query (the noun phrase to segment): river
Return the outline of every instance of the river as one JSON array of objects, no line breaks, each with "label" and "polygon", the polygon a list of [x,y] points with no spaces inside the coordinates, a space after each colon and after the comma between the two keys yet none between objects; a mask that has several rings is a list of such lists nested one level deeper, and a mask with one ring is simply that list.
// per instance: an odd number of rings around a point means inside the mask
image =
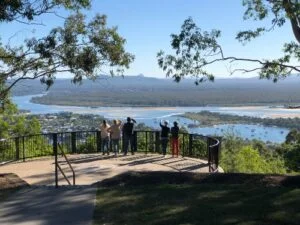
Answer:
[{"label": "river", "polygon": [[[273,118],[284,117],[296,117],[300,116],[300,109],[286,109],[278,107],[272,108],[265,106],[241,107],[98,107],[94,108],[90,107],[61,106],[51,105],[46,105],[31,103],[30,99],[35,96],[41,96],[39,95],[28,95],[26,96],[21,96],[13,97],[13,102],[17,104],[19,109],[29,110],[33,114],[40,114],[64,112],[70,112],[82,114],[94,114],[101,115],[108,119],[119,119],[123,120],[128,116],[135,118],[136,120],[154,128],[159,128],[159,120],[168,120],[169,122],[178,121],[181,126],[187,126],[189,124],[197,124],[198,122],[177,116],[187,112],[199,112],[204,110],[208,111],[242,116],[243,115],[255,117],[269,117]],[[268,142],[280,143],[284,141],[289,129],[281,128],[272,126],[270,127],[260,125],[240,124],[235,124],[233,125],[227,124],[204,127],[186,128],[193,133],[199,133],[205,135],[216,135],[221,136],[227,132],[234,133],[246,139],[256,139]]]}]

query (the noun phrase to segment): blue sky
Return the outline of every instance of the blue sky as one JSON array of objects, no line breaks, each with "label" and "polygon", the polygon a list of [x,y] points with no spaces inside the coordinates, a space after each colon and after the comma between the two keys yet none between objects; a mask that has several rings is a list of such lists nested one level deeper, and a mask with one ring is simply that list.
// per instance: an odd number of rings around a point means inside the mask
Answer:
[{"label": "blue sky", "polygon": [[[289,22],[282,27],[244,46],[235,40],[235,36],[238,31],[249,29],[270,22],[268,21],[262,22],[243,21],[243,14],[244,10],[241,0],[153,0],[94,0],[91,9],[85,13],[91,17],[97,13],[108,15],[108,24],[111,26],[118,26],[119,33],[127,40],[126,49],[135,55],[135,60],[129,70],[125,71],[125,75],[135,75],[142,74],[155,77],[164,78],[165,76],[162,70],[157,65],[156,55],[159,50],[163,50],[168,53],[172,53],[170,46],[170,34],[175,33],[179,33],[181,25],[186,18],[191,17],[202,30],[220,29],[223,33],[220,39],[225,55],[252,58],[270,58],[280,56],[283,42],[288,42],[294,39]],[[34,35],[38,36],[46,32],[57,25],[61,25],[63,21],[59,18],[52,15],[46,15],[37,20],[44,23],[47,26],[29,26],[21,24],[0,24],[2,42],[5,44],[8,38],[18,31],[18,35],[12,39],[11,43],[16,42],[20,42],[25,38],[31,36],[34,29]],[[228,67],[223,64],[219,64],[211,68],[216,77],[228,77]],[[255,76],[255,74],[234,74],[233,77],[244,77]],[[65,15],[65,12],[60,11],[60,14]]]}]

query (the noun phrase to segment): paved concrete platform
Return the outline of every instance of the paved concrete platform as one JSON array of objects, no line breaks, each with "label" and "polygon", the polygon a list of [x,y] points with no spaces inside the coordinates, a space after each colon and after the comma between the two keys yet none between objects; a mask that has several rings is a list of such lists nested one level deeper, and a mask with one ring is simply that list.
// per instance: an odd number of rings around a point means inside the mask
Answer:
[{"label": "paved concrete platform", "polygon": [[69,225],[91,225],[94,211],[96,188],[91,186],[61,187],[57,189],[52,186],[39,186],[37,187],[30,187],[21,189],[3,202],[0,202],[0,224],[3,225]]},{"label": "paved concrete platform", "polygon": [[[125,172],[132,171],[173,171],[208,172],[208,166],[207,162],[196,159],[179,157],[175,158],[170,156],[164,157],[157,154],[138,154],[126,156],[105,156],[98,154],[90,154],[86,155],[69,155],[68,157],[76,173],[76,186],[62,186],[57,189],[54,186],[54,173],[55,169],[53,157],[41,158],[23,162],[10,163],[5,165],[0,165],[0,173],[15,173],[22,179],[32,186],[23,188],[11,196],[3,202],[0,202],[0,225],[51,225],[55,224],[60,225],[91,225],[92,221],[95,203],[96,189],[92,184]],[[70,179],[72,174],[68,166],[63,158],[59,158],[59,163]],[[61,175],[59,177],[59,185],[66,185],[67,183]]]},{"label": "paved concrete platform", "polygon": [[[128,171],[175,171],[182,172],[180,171],[199,172],[208,172],[208,165],[206,161],[190,158],[182,158],[184,157],[173,158],[169,156],[164,157],[157,154],[139,154],[115,157],[111,155],[110,156],[98,154],[87,154],[69,155],[68,157],[76,173],[76,185],[89,185]],[[31,185],[55,185],[55,179],[54,172],[55,168],[54,163],[54,158],[45,158],[18,163],[12,163],[0,166],[0,173],[15,173],[22,179]],[[59,158],[59,163],[71,181],[72,173],[65,161],[64,158]],[[59,185],[67,185],[67,183],[61,174],[59,176]]]}]

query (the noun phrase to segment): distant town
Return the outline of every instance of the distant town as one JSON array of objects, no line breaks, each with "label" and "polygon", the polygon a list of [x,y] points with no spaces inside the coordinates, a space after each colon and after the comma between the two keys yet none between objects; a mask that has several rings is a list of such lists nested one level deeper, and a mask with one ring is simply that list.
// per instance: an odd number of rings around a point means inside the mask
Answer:
[{"label": "distant town", "polygon": [[[84,131],[91,131],[100,130],[100,125],[104,118],[103,116],[91,114],[75,114],[71,112],[59,112],[61,113],[45,114],[31,115],[27,115],[28,119],[34,117],[38,119],[41,125],[42,133],[53,133],[61,132]],[[144,123],[140,123],[136,125],[136,129],[150,129],[150,127],[146,127]]]}]

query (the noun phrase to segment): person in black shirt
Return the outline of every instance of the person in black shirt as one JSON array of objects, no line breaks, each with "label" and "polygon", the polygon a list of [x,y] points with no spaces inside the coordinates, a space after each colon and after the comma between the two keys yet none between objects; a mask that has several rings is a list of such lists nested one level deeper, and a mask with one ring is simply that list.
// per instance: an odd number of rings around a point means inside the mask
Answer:
[{"label": "person in black shirt", "polygon": [[161,131],[161,142],[162,152],[164,156],[166,155],[166,151],[168,143],[169,138],[170,128],[168,126],[168,122],[166,121],[164,121],[164,125],[163,126],[161,121],[160,123]]},{"label": "person in black shirt", "polygon": [[123,134],[123,143],[124,155],[127,155],[129,144],[130,142],[131,152],[133,155],[134,153],[134,138],[133,133],[134,123],[136,123],[136,122],[133,118],[127,117],[127,121],[123,126],[122,130]]},{"label": "person in black shirt", "polygon": [[178,124],[176,121],[173,123],[174,125],[175,126],[171,127],[171,146],[172,152],[172,156],[173,158],[175,154],[177,158],[178,157],[179,151],[179,143],[178,139],[179,129]]}]

